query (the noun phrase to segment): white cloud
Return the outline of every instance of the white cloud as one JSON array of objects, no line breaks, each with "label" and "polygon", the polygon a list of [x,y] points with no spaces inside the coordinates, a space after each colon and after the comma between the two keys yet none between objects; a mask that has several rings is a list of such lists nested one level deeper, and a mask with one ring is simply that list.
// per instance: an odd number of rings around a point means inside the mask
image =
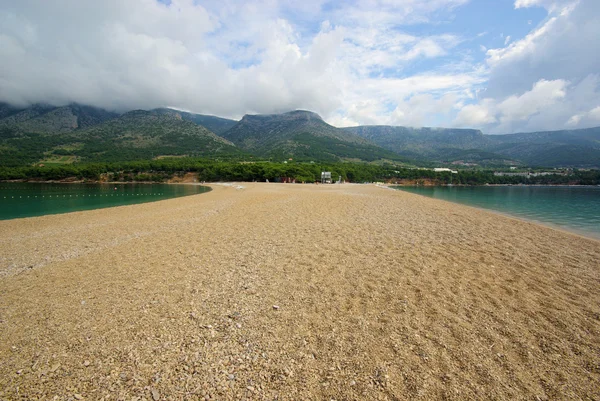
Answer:
[{"label": "white cloud", "polygon": [[349,2],[347,7],[339,8],[337,12],[336,19],[343,23],[346,22],[370,26],[393,25],[403,24],[422,23],[429,22],[431,14],[442,9],[454,9],[469,2],[469,0],[430,0],[426,1],[420,0],[358,0],[354,2]]},{"label": "white cloud", "polygon": [[[489,49],[487,53],[488,58],[487,62],[490,66],[494,67],[498,66],[502,63],[509,63],[535,51],[535,50],[539,40],[544,39],[548,32],[550,32],[556,22],[556,18],[551,18],[543,25],[529,34],[524,38],[518,41],[511,43],[508,47],[497,49]],[[509,42],[505,39],[505,45]],[[506,38],[509,39],[510,35]]]},{"label": "white cloud", "polygon": [[399,102],[395,109],[391,114],[391,125],[397,125],[410,126],[417,127],[427,125],[436,117],[444,116],[453,111],[460,95],[454,92],[450,92],[440,97],[436,97],[428,93],[415,95],[404,101]]},{"label": "white cloud", "polygon": [[574,127],[578,126],[583,122],[587,122],[586,121],[590,124],[600,124],[600,105],[588,111],[583,113],[573,115],[567,122],[567,126]]},{"label": "white cloud", "polygon": [[[593,0],[565,1],[517,0],[514,8],[538,6],[548,9],[548,18],[524,37],[498,49],[489,49],[486,54],[486,63],[489,68],[489,80],[483,96],[488,105],[493,104],[490,112],[497,120],[482,118],[478,126],[491,132],[500,133],[549,129],[580,128],[599,124],[587,115],[592,107],[600,104],[600,89],[598,77],[598,66],[600,62],[600,25],[597,20],[600,13],[600,2]],[[459,115],[455,122],[469,121],[467,110]]]},{"label": "white cloud", "polygon": [[479,127],[495,123],[497,122],[494,111],[495,105],[493,99],[485,99],[480,103],[467,105],[462,108],[458,114],[455,121],[455,125],[461,127]]},{"label": "white cloud", "polygon": [[581,0],[566,13],[560,12],[550,13],[548,19],[523,38],[513,42],[505,48],[488,50],[486,61],[490,68],[489,96],[505,96],[523,91],[541,79],[551,80],[560,79],[577,82],[589,75],[598,73],[600,62],[600,25],[597,20],[600,13],[600,2],[593,0]]},{"label": "white cloud", "polygon": [[541,7],[545,8],[551,12],[567,10],[577,4],[578,0],[516,0],[514,4],[515,9],[523,8],[536,7]]},{"label": "white cloud", "polygon": [[434,58],[446,55],[454,47],[461,41],[456,35],[440,35],[420,37],[406,34],[390,27],[344,27],[344,33],[345,39],[342,45],[340,59],[353,69],[359,77],[376,74],[391,68],[400,71],[409,62],[419,59]]},{"label": "white cloud", "polygon": [[504,100],[497,105],[497,109],[500,116],[500,122],[505,125],[518,121],[526,120],[533,115],[538,113],[545,108],[553,104],[559,99],[565,98],[565,90],[568,83],[563,80],[547,81],[543,79],[534,84],[533,88],[519,96],[513,95]]},{"label": "white cloud", "polygon": [[598,106],[589,111],[588,114],[589,117],[596,121],[600,121],[600,106]]},{"label": "white cloud", "polygon": [[481,84],[485,79],[481,71],[472,71],[467,73],[447,74],[424,74],[406,78],[384,79],[365,78],[352,84],[356,84],[362,88],[359,92],[355,92],[350,89],[342,92],[343,97],[342,107],[326,119],[329,123],[340,126],[350,126],[363,124],[406,125],[414,126],[425,125],[438,125],[453,112],[457,104],[472,97],[471,88]]},{"label": "white cloud", "polygon": [[[372,124],[441,125],[450,123],[481,127],[491,132],[589,126],[596,123],[600,98],[598,67],[600,63],[600,0],[516,0],[514,13],[525,7],[545,7],[549,16],[523,38],[506,36],[503,48],[491,49],[459,34],[462,30],[447,30],[443,17],[458,11],[469,0],[357,0],[350,2],[265,0],[204,2],[193,0],[173,0],[169,7],[155,0],[65,0],[54,2],[40,0],[0,1],[0,100],[25,104],[39,101],[62,104],[73,101],[109,108],[127,109],[167,106],[235,118],[248,112],[269,113],[299,108],[314,110],[331,122],[341,125]],[[486,53],[483,62],[478,49]],[[482,31],[476,38],[489,34]]]},{"label": "white cloud", "polygon": [[520,126],[522,122],[529,120],[543,111],[556,104],[566,97],[568,82],[561,80],[548,81],[540,80],[533,85],[532,89],[519,95],[513,95],[499,101],[491,98],[485,98],[477,103],[464,106],[458,114],[454,123],[458,126],[464,125],[473,127],[490,126],[494,131],[508,133]]},{"label": "white cloud", "polygon": [[[381,117],[390,102],[420,93],[465,85],[466,77],[457,75],[457,83],[451,83],[454,74],[428,74],[422,81],[414,77],[394,78],[413,61],[446,56],[462,40],[453,34],[419,35],[402,33],[398,25],[428,21],[432,13],[454,9],[468,0],[396,1],[359,0],[353,3],[337,5],[323,14],[324,0],[311,0],[295,3],[273,0],[198,2],[194,0],[172,0],[169,6],[154,0],[64,0],[59,3],[40,0],[25,0],[14,2],[0,0],[0,58],[4,61],[0,73],[0,100],[23,104],[39,102],[62,104],[74,101],[114,109],[149,108],[167,105],[195,111],[237,118],[248,112],[275,112],[298,108],[315,110],[325,116],[350,115],[366,96],[379,96],[370,100],[381,112],[375,115]],[[315,22],[320,26],[316,33],[310,24]],[[374,78],[379,73],[386,77],[382,81]]]}]

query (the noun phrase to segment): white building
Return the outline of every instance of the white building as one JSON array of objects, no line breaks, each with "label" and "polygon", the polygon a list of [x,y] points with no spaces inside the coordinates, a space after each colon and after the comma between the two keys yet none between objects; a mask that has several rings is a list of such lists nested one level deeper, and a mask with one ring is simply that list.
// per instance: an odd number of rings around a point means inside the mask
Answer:
[{"label": "white building", "polygon": [[434,172],[451,172],[453,174],[457,174],[458,172],[459,171],[448,169],[450,168],[433,168]]}]

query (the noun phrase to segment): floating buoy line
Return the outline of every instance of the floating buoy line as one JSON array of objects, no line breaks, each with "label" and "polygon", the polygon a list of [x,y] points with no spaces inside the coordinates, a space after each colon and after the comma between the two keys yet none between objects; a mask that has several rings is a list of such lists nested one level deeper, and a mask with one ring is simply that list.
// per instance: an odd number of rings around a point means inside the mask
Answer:
[{"label": "floating buoy line", "polygon": [[[57,199],[62,198],[71,198],[76,197],[74,198],[82,197],[80,198],[105,197],[117,197],[152,196],[163,196],[165,193],[126,193],[124,194],[65,194],[43,195],[6,195],[1,198],[6,199],[18,199],[47,198],[53,198]],[[10,188],[14,190],[16,188]]]}]

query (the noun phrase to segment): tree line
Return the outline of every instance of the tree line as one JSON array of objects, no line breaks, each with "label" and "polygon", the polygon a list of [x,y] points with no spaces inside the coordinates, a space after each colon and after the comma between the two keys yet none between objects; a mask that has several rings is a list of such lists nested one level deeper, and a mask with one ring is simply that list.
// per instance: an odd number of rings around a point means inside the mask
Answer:
[{"label": "tree line", "polygon": [[195,173],[199,181],[213,182],[220,181],[267,181],[275,182],[285,179],[292,179],[299,183],[320,181],[321,171],[330,171],[335,182],[340,176],[346,182],[369,182],[380,181],[390,183],[397,183],[440,185],[530,184],[541,185],[600,185],[600,170],[574,170],[565,175],[559,173],[534,177],[512,176],[496,176],[490,170],[459,170],[457,174],[446,172],[436,172],[432,170],[401,167],[391,164],[378,165],[365,163],[308,163],[288,162],[290,163],[225,161],[191,158],[171,158],[167,159],[126,162],[98,163],[79,163],[48,166],[0,167],[0,180],[60,180],[73,179],[93,181],[105,180],[116,181],[149,181],[162,182],[187,173]]}]

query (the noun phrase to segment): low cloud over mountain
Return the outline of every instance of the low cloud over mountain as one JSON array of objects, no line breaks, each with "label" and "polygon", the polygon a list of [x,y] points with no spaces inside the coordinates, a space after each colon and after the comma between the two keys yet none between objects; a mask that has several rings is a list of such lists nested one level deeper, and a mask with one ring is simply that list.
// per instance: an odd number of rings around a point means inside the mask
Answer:
[{"label": "low cloud over mountain", "polygon": [[199,2],[188,0],[155,0],[107,1],[75,0],[45,1],[40,0],[0,1],[0,100],[21,106],[39,102],[60,105],[76,102],[119,111],[169,106],[190,111],[240,119],[245,113],[275,113],[293,109],[312,109],[333,125],[384,124],[419,126],[466,126],[492,133],[586,127],[600,124],[599,60],[600,50],[600,3],[594,0],[522,0],[487,3],[464,0],[416,1],[412,0],[331,2],[323,0],[312,0],[296,4],[274,0]]}]

